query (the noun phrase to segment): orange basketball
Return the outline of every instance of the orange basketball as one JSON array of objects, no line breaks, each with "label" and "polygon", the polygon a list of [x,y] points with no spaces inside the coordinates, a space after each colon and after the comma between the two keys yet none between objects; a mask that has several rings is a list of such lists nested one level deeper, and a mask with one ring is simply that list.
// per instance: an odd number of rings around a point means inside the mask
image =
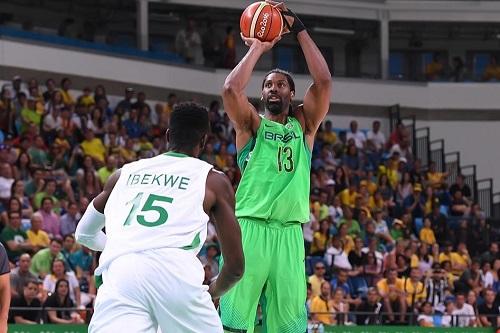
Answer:
[{"label": "orange basketball", "polygon": [[256,2],[248,6],[241,15],[240,22],[240,28],[244,37],[256,38],[262,41],[272,41],[281,34],[283,27],[283,20],[279,9],[275,8],[270,4],[262,1],[263,2]]}]

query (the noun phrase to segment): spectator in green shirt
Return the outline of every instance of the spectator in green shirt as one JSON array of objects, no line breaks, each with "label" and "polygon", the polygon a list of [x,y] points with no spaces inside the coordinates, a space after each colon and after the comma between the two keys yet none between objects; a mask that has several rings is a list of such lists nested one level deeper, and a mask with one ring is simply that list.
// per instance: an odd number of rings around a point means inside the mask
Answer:
[{"label": "spectator in green shirt", "polygon": [[11,211],[8,216],[8,223],[6,227],[2,230],[0,237],[6,249],[9,260],[14,264],[22,254],[28,251],[33,251],[33,246],[29,240],[27,234],[20,229],[21,225],[21,213],[17,212]]},{"label": "spectator in green shirt", "polygon": [[34,209],[40,209],[43,198],[48,197],[52,198],[55,207],[59,205],[58,200],[55,196],[55,194],[57,187],[57,183],[55,179],[48,179],[45,183],[44,190],[41,192],[36,193],[34,197],[33,202]]},{"label": "spectator in green shirt", "polygon": [[48,248],[43,249],[38,252],[33,256],[30,270],[34,275],[38,276],[42,279],[44,279],[46,275],[50,273],[53,260],[57,258],[64,261],[64,257],[61,253],[62,241],[58,239],[52,239],[50,244]]},{"label": "spectator in green shirt", "polygon": [[117,162],[115,156],[111,155],[107,157],[106,161],[106,165],[102,167],[97,171],[98,177],[102,186],[106,183],[107,180],[114,171],[116,170],[117,166]]},{"label": "spectator in green shirt", "polygon": [[36,102],[34,98],[33,97],[29,97],[28,99],[27,106],[22,108],[21,111],[21,120],[22,118],[21,133],[27,132],[26,131],[30,124],[34,124],[38,127],[39,127],[41,123],[42,115],[37,112],[36,107]]}]

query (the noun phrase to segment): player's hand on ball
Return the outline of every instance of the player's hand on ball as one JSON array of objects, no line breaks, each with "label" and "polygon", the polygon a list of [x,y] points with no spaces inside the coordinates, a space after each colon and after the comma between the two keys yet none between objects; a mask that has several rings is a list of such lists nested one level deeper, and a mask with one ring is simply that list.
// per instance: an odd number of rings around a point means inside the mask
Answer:
[{"label": "player's hand on ball", "polygon": [[241,32],[240,35],[242,39],[249,48],[253,45],[255,45],[262,48],[264,52],[266,52],[270,50],[281,38],[281,36],[276,37],[275,39],[270,42],[263,42],[256,38],[245,37]]},{"label": "player's hand on ball", "polygon": [[[288,24],[284,24],[283,26],[282,35],[289,33],[290,33],[288,26],[293,26],[294,21],[294,17],[282,15],[283,19],[286,20]],[[282,12],[286,12],[289,10],[288,9],[284,3],[285,2],[278,2],[270,0],[265,0],[265,2],[269,3]]]}]

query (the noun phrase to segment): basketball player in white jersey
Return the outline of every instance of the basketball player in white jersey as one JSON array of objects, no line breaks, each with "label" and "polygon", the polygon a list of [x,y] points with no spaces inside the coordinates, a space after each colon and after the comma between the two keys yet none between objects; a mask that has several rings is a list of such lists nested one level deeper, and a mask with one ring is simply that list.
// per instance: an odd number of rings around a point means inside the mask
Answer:
[{"label": "basketball player in white jersey", "polygon": [[[167,136],[169,148],[168,153],[126,164],[111,176],[103,190],[88,207],[76,230],[76,238],[79,243],[102,253],[96,275],[103,278],[97,295],[94,314],[89,327],[89,332],[108,333],[156,333],[159,327],[164,332],[178,333],[218,333],[223,332],[221,322],[211,300],[219,298],[243,276],[244,264],[240,229],[234,214],[234,193],[227,177],[213,169],[212,165],[197,159],[204,146],[209,128],[208,111],[196,103],[181,103],[174,108]],[[208,216],[213,215],[225,261],[218,278],[208,287],[203,285],[204,271],[196,255],[206,240]]]}]

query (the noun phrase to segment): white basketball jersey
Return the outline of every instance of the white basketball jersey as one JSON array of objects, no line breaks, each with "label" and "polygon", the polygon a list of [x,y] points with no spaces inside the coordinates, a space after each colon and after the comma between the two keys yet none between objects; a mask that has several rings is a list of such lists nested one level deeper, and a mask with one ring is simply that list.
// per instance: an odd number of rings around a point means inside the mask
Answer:
[{"label": "white basketball jersey", "polygon": [[213,166],[201,160],[177,153],[169,152],[152,158],[144,159],[124,165],[119,178],[109,197],[104,210],[107,240],[96,274],[100,274],[105,267],[113,260],[119,256],[128,253],[161,248],[180,248],[197,254],[206,240],[208,216],[203,209],[207,176]]}]

